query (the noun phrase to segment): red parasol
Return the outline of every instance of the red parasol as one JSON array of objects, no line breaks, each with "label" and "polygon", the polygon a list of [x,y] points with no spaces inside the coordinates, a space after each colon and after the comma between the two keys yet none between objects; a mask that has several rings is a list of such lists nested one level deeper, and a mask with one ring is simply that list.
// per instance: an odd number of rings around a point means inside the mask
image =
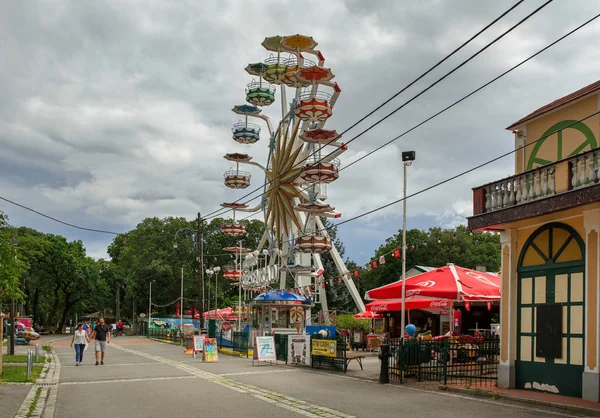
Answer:
[{"label": "red parasol", "polygon": [[[494,274],[480,272],[449,264],[443,267],[406,279],[406,297],[419,296],[457,301],[499,300],[501,296],[501,278]],[[386,299],[402,299],[402,281],[400,281],[368,291],[365,296],[367,300]]]},{"label": "red parasol", "polygon": [[[452,302],[447,300],[427,298],[415,297],[406,299],[406,310],[410,310],[419,309],[423,310],[442,309],[450,309]],[[383,299],[381,300],[377,300],[366,305],[366,309],[374,313],[378,312],[401,311],[402,309],[402,304],[401,300],[395,299]]]},{"label": "red parasol", "polygon": [[372,311],[369,310],[353,315],[353,318],[360,319],[379,319],[383,318],[383,316]]}]

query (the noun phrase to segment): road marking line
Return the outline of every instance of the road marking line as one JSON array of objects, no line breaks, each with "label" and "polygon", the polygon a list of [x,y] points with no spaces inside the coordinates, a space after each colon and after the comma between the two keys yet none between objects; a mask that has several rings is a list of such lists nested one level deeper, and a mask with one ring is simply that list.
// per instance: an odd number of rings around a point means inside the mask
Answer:
[{"label": "road marking line", "polygon": [[233,376],[250,375],[267,374],[280,373],[284,373],[295,372],[299,370],[265,370],[263,371],[248,372],[244,372],[224,373],[218,374],[218,376]]},{"label": "road marking line", "polygon": [[202,379],[241,393],[246,393],[258,399],[288,410],[310,417],[323,417],[354,418],[353,416],[331,409],[307,402],[303,400],[248,384],[237,381],[218,375],[201,370],[178,361],[155,355],[129,349],[118,345],[112,346],[122,351],[157,361],[187,372]]},{"label": "road marking line", "polygon": [[182,379],[197,379],[199,376],[178,376],[174,377],[165,377],[143,378],[120,379],[108,380],[88,381],[66,382],[62,382],[58,384],[61,386],[75,385],[86,384],[94,384],[117,383],[141,382],[152,381],[177,380]]},{"label": "road marking line", "polygon": [[[147,363],[139,363],[119,364],[113,364],[115,363],[106,364],[102,366],[104,368],[109,367],[113,367],[134,366],[139,366],[156,365],[160,363],[154,362],[149,362]],[[82,366],[67,365],[69,366],[62,366],[62,368],[67,368],[84,367],[86,367],[82,365]],[[86,366],[93,366],[93,364],[90,364]]]}]

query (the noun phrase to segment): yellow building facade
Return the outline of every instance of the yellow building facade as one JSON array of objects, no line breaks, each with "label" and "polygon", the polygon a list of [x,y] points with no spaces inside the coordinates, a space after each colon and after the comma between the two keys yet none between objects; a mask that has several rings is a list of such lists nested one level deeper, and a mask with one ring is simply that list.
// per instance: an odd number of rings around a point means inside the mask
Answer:
[{"label": "yellow building facade", "polygon": [[468,219],[470,229],[500,232],[502,255],[501,347],[498,383],[500,387],[538,390],[600,402],[600,272],[598,264],[600,257],[600,105],[600,81],[542,107],[508,127],[515,137],[515,175],[473,189],[474,201],[473,216]]}]

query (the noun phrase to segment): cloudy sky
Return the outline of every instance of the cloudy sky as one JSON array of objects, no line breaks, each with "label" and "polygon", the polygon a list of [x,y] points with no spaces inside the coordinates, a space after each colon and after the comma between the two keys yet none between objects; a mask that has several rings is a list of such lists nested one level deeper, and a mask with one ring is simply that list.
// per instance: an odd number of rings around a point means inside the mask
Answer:
[{"label": "cloudy sky", "polygon": [[[230,166],[222,157],[227,152],[248,152],[258,161],[265,161],[267,140],[246,147],[231,140],[230,125],[238,120],[230,108],[245,101],[244,87],[252,78],[243,70],[247,63],[262,61],[270,54],[259,45],[266,36],[302,33],[315,37],[343,92],[326,127],[341,131],[384,101],[516,2],[469,0],[302,1],[146,0],[61,1],[0,0],[0,195],[63,220],[91,228],[126,232],[147,216],[184,216],[189,218],[218,209],[221,202],[235,200],[244,194],[224,187],[221,176]],[[409,170],[409,194],[513,148],[513,135],[503,128],[536,108],[599,79],[600,57],[597,51],[600,22],[595,22],[462,104],[345,171],[328,189],[330,203],[343,213],[342,221],[402,196],[401,150],[416,150],[418,159]],[[556,0],[504,39],[403,110],[352,143],[341,160],[343,166],[433,114],[600,12],[600,4],[587,0]],[[471,188],[513,173],[513,158],[508,158],[408,201],[408,228],[461,225],[471,213]],[[402,205],[395,206],[339,228],[349,257],[364,264],[382,242],[401,227]],[[348,134],[346,140],[397,107],[543,3],[539,0],[528,0],[439,69]],[[112,236],[71,229],[1,201],[12,223],[83,240],[92,256],[103,257]],[[263,181],[258,171],[253,171],[255,188]],[[265,112],[277,119],[277,104]]]}]

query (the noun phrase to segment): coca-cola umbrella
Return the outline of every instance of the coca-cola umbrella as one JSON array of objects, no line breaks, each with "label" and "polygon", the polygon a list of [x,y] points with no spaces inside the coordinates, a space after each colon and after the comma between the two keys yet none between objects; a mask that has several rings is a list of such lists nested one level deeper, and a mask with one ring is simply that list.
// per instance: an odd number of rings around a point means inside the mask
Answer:
[{"label": "coca-cola umbrella", "polygon": [[367,309],[366,311],[353,315],[353,318],[360,319],[379,319],[383,318],[383,316],[372,311]]},{"label": "coca-cola umbrella", "polygon": [[[406,279],[406,298],[417,296],[458,301],[483,301],[500,300],[501,296],[501,278],[495,274],[485,273],[456,266],[452,264],[447,265]],[[365,295],[366,300],[389,299],[402,299],[402,280],[391,284],[367,291]]]},{"label": "coca-cola umbrella", "polygon": [[[418,297],[406,298],[406,306],[405,310],[409,311],[415,309],[431,311],[444,310],[449,310],[451,307],[452,301],[441,299],[437,299]],[[377,316],[377,312],[402,311],[402,301],[398,299],[383,299],[379,300],[376,300],[366,305],[366,309]]]}]

